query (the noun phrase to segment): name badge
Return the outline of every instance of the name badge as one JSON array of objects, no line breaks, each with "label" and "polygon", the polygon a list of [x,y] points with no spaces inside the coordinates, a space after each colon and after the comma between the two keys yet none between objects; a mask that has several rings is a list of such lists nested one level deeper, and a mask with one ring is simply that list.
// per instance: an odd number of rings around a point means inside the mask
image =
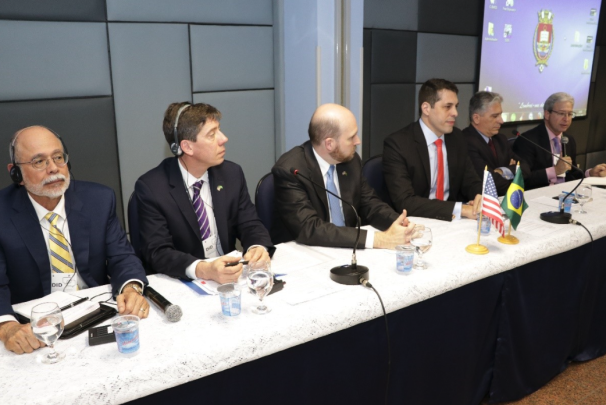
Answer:
[{"label": "name badge", "polygon": [[218,239],[212,235],[211,236],[206,239],[207,240],[202,241],[204,250],[205,258],[211,258],[219,256],[217,249],[216,239]]},{"label": "name badge", "polygon": [[55,292],[60,291],[69,292],[78,291],[78,273],[59,273],[51,272],[51,292]]}]

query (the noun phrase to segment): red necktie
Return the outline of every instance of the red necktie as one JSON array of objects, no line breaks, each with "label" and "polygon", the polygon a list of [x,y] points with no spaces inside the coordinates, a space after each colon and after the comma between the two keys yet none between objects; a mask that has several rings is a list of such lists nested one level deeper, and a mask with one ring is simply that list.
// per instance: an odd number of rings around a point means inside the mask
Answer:
[{"label": "red necktie", "polygon": [[438,170],[436,192],[436,199],[440,200],[444,200],[444,162],[442,148],[442,139],[439,139],[434,142],[437,148]]},{"label": "red necktie", "polygon": [[489,138],[488,144],[491,149],[492,153],[496,160],[497,156],[496,149],[493,142],[491,138]]}]

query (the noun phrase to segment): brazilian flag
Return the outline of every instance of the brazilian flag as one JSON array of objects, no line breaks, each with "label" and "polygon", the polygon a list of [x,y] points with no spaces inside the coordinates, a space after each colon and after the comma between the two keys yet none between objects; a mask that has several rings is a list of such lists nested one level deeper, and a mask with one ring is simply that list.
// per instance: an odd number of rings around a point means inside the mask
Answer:
[{"label": "brazilian flag", "polygon": [[528,206],[524,200],[524,181],[522,176],[522,172],[518,167],[514,178],[509,188],[505,197],[502,201],[501,206],[504,211],[506,216],[510,219],[511,224],[516,230],[524,210],[528,208]]}]

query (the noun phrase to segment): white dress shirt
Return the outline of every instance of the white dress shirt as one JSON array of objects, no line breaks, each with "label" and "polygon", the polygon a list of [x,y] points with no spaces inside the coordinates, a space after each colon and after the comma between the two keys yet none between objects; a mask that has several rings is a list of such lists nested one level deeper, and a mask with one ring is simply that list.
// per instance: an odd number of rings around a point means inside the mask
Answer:
[{"label": "white dress shirt", "polygon": [[[325,188],[327,188],[327,175],[330,167],[330,163],[326,162],[315,150],[312,146],[313,152],[319,165],[324,183]],[[368,230],[365,245],[366,248],[369,249],[373,248],[374,242],[375,230]],[[341,197],[338,175],[335,168],[333,178],[337,192],[337,194]],[[342,202],[343,201],[339,200],[341,212],[343,213]],[[329,209],[329,217],[332,223],[332,217]],[[327,194],[327,200],[328,198],[328,192]],[[345,218],[344,214],[342,218]]]},{"label": "white dress shirt", "polygon": [[[425,137],[429,155],[430,163],[431,177],[429,199],[435,199],[436,197],[438,166],[437,153],[437,147],[434,142],[440,138],[443,140],[442,145],[442,151],[444,162],[444,200],[446,201],[449,196],[449,173],[445,135],[443,134],[439,137],[426,125],[422,119],[418,119],[422,130]],[[453,211],[454,219],[460,219],[462,203],[460,202],[456,202]]]}]

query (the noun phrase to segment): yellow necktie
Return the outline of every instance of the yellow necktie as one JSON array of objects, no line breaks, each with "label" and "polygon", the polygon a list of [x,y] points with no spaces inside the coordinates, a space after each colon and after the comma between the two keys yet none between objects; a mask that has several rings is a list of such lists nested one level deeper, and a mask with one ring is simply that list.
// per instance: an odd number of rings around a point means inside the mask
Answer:
[{"label": "yellow necktie", "polygon": [[51,225],[49,231],[49,243],[51,254],[51,264],[52,272],[59,273],[74,273],[74,268],[69,251],[69,246],[63,234],[56,226],[59,216],[53,212],[49,212],[45,217]]}]

